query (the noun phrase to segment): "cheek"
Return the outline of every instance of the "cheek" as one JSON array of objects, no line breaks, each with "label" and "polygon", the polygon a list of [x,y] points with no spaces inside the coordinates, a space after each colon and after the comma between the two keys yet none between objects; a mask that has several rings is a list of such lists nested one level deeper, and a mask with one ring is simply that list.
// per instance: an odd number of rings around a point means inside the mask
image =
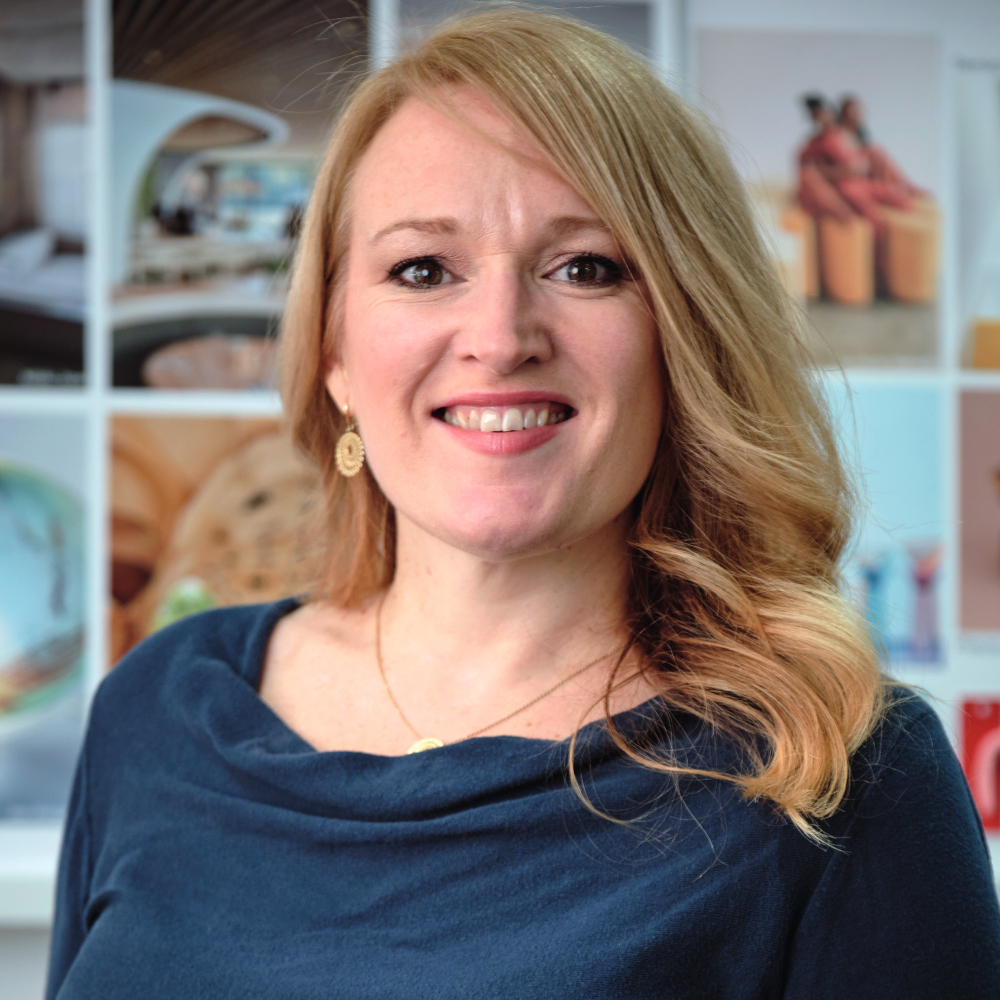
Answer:
[{"label": "cheek", "polygon": [[589,366],[593,369],[598,385],[604,382],[625,414],[654,418],[661,414],[663,390],[663,354],[656,325],[644,308],[631,307],[622,310],[595,327],[601,333],[584,346]]},{"label": "cheek", "polygon": [[664,373],[662,349],[657,328],[651,317],[644,311],[638,315],[633,314],[627,327],[622,329],[616,345],[604,344],[607,357],[614,360],[613,377],[615,382],[617,401],[615,447],[629,469],[629,478],[638,481],[629,483],[628,488],[641,486],[653,462],[660,439],[664,413]]},{"label": "cheek", "polygon": [[655,409],[657,415],[662,415],[664,379],[664,364],[663,349],[657,324],[644,304],[636,313],[634,320],[637,332],[635,340],[636,386],[647,406]]},{"label": "cheek", "polygon": [[343,302],[341,341],[341,355],[346,370],[354,408],[364,436],[371,437],[373,446],[381,451],[380,442],[411,437],[415,416],[415,400],[423,383],[440,358],[441,345],[422,316],[409,313],[378,288],[354,287],[348,281]]},{"label": "cheek", "polygon": [[359,418],[369,424],[383,413],[392,394],[386,391],[405,379],[407,348],[405,329],[393,321],[392,311],[380,307],[376,296],[359,281],[352,281],[349,274],[344,294],[340,351],[354,398],[359,409]]}]

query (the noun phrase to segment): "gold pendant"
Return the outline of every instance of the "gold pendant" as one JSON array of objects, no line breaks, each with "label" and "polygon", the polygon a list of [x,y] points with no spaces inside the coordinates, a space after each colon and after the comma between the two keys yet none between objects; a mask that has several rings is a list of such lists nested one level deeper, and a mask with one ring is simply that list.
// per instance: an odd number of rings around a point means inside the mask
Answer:
[{"label": "gold pendant", "polygon": [[437,738],[431,737],[426,737],[420,739],[411,745],[407,751],[407,754],[419,753],[431,749],[443,747],[443,742]]}]

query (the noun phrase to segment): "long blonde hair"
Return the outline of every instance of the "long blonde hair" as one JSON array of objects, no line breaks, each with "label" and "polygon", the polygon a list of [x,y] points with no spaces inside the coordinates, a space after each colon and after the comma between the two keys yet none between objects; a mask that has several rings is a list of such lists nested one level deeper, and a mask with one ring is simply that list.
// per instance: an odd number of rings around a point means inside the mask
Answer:
[{"label": "long blonde hair", "polygon": [[[850,758],[885,712],[884,681],[866,628],[842,594],[838,563],[851,534],[854,498],[810,359],[801,343],[799,313],[782,286],[756,228],[740,181],[712,128],[623,46],[590,28],[552,14],[502,6],[454,20],[405,56],[361,82],[339,120],[314,190],[299,247],[283,331],[283,398],[296,442],[318,465],[326,491],[329,558],[319,597],[353,607],[388,586],[395,570],[394,511],[369,472],[346,481],[334,470],[334,445],[345,424],[323,384],[337,342],[338,286],[347,247],[348,193],[352,172],[377,131],[408,96],[439,105],[450,87],[466,85],[485,97],[545,154],[559,173],[601,216],[644,278],[659,328],[666,376],[665,422],[658,455],[637,499],[630,543],[632,569],[627,628],[647,664],[647,677],[673,711],[690,713],[743,745],[746,767],[736,775],[699,771],[625,737],[607,714],[610,730],[624,752],[665,774],[709,774],[737,782],[748,797],[768,798],[809,837],[823,841],[818,822],[834,813],[848,790]],[[619,675],[613,671],[605,698],[606,710]]]}]

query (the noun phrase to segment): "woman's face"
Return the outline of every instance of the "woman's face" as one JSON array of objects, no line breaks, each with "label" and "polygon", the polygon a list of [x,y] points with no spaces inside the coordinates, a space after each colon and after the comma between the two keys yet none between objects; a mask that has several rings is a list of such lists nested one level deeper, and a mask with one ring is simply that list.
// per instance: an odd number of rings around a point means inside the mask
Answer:
[{"label": "woman's face", "polygon": [[411,524],[463,551],[498,561],[552,551],[611,528],[642,486],[655,455],[662,421],[662,356],[641,283],[631,277],[614,237],[582,197],[551,174],[536,152],[475,94],[459,91],[454,105],[474,127],[522,155],[513,155],[413,98],[406,101],[377,135],[357,166],[351,190],[351,221],[338,356],[327,382],[335,401],[355,416],[372,472],[397,512],[402,533]]},{"label": "woman's face", "polygon": [[855,100],[851,99],[845,101],[842,106],[841,113],[841,120],[845,127],[852,129],[857,128],[863,122],[863,112],[859,103]]}]

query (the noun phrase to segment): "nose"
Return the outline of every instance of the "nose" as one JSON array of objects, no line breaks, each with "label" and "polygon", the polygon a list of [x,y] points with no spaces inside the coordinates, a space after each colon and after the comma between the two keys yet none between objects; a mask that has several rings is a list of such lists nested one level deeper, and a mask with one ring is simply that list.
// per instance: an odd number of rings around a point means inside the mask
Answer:
[{"label": "nose", "polygon": [[547,361],[552,355],[552,341],[543,316],[541,290],[536,288],[532,279],[520,272],[515,261],[494,259],[477,278],[472,294],[466,296],[461,324],[453,342],[454,349],[462,361],[475,360],[497,375],[509,375],[526,363]]}]

